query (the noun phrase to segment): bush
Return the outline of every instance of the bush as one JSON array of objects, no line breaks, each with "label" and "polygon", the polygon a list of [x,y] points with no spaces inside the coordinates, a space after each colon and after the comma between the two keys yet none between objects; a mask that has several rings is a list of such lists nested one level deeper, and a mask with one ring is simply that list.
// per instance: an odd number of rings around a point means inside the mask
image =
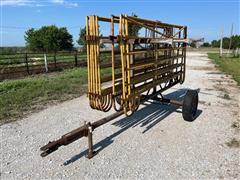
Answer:
[{"label": "bush", "polygon": [[73,46],[73,44],[72,35],[70,34],[69,33],[65,27],[59,28],[53,25],[51,26],[44,26],[41,28],[36,30],[32,28],[28,30],[24,36],[27,44],[27,46],[30,50],[37,51],[43,51],[47,52],[54,51],[54,52],[64,50],[72,50]]}]

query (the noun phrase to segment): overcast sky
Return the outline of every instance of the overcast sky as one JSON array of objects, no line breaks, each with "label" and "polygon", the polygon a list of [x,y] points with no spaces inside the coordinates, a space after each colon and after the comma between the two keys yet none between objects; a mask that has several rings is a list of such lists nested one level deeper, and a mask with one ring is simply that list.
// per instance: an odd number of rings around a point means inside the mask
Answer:
[{"label": "overcast sky", "polygon": [[[130,14],[134,13],[143,18],[158,20],[169,23],[184,25],[188,25],[188,36],[194,38],[199,38],[204,37],[206,41],[210,41],[214,39],[218,39],[222,27],[224,30],[224,35],[229,37],[232,23],[234,24],[234,34],[239,34],[240,24],[240,0],[158,0],[83,0],[39,0],[0,0],[1,14],[1,23],[0,28],[1,46],[25,46],[24,35],[26,30],[32,27],[34,28],[38,28],[44,25],[51,25],[53,24],[62,27],[67,27],[68,31],[73,35],[75,46],[79,33],[79,29],[85,25],[85,17],[88,15],[110,16],[112,14],[116,15],[125,14]],[[101,31],[104,33],[106,26],[102,25],[103,30]]]}]

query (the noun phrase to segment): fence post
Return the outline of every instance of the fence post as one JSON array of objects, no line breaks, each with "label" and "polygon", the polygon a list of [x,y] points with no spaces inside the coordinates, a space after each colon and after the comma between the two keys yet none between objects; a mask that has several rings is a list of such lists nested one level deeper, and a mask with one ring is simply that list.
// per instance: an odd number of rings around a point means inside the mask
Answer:
[{"label": "fence post", "polygon": [[57,67],[56,64],[56,52],[54,52],[54,61],[55,71]]},{"label": "fence post", "polygon": [[29,70],[28,59],[27,53],[25,53],[25,60],[27,71],[28,74],[30,74]]},{"label": "fence post", "polygon": [[48,72],[47,57],[45,52],[44,57],[45,67],[45,71]]},{"label": "fence post", "polygon": [[237,47],[234,53],[234,56],[237,57],[239,56],[239,48]]},{"label": "fence post", "polygon": [[75,53],[75,66],[76,68],[78,64],[77,61],[77,50]]}]

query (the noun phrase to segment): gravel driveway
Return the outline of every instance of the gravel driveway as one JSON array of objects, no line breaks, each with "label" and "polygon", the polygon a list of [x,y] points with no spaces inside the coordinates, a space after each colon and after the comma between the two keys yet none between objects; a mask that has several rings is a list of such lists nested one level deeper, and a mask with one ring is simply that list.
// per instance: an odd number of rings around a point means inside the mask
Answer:
[{"label": "gravel driveway", "polygon": [[49,107],[22,120],[0,126],[1,136],[1,179],[86,179],[157,179],[161,178],[168,179],[194,179],[213,178],[240,179],[240,148],[238,143],[233,141],[234,137],[239,143],[240,137],[240,131],[232,124],[239,121],[240,92],[235,83],[230,77],[218,72],[205,53],[189,52],[187,58],[187,71],[186,82],[182,85],[178,85],[163,93],[169,97],[179,98],[186,92],[186,88],[200,89],[199,96],[200,100],[197,120],[190,122],[183,121],[181,110],[156,103],[147,103],[135,114],[128,118],[122,116],[95,130],[93,138],[95,150],[99,150],[98,154],[90,160],[86,158],[87,139],[83,138],[66,147],[62,147],[54,153],[44,158],[40,157],[39,148],[50,140],[54,140],[67,132],[80,126],[85,121],[94,121],[111,113],[103,113],[91,109],[88,104],[88,100],[85,96],[54,106]]}]

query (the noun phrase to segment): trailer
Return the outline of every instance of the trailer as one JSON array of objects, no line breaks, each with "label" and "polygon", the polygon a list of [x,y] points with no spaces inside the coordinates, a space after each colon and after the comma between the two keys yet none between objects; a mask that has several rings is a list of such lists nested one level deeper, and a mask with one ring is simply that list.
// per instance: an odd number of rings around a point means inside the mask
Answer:
[{"label": "trailer", "polygon": [[[116,112],[111,115],[97,121],[93,122],[84,123],[84,125],[64,135],[59,139],[51,142],[40,148],[42,158],[55,151],[61,146],[65,146],[83,137],[87,137],[88,141],[88,158],[94,157],[93,140],[93,131],[100,126],[124,114],[130,116],[137,111],[140,105],[150,99],[170,105],[174,105],[182,108],[182,115],[184,120],[193,121],[196,117],[198,102],[198,90],[188,90],[181,102],[173,99],[168,99],[163,96],[162,92],[178,84],[182,84],[185,80],[186,68],[186,49],[188,41],[187,38],[187,26],[170,24],[126,15],[114,16],[113,14],[110,18],[95,16],[86,16],[86,34],[88,74],[88,90],[87,94],[91,108],[97,110],[106,112],[113,108]],[[109,35],[101,35],[100,27],[105,27],[109,28]],[[136,35],[136,28],[141,29],[141,33]],[[102,49],[103,45],[108,48]]]}]

